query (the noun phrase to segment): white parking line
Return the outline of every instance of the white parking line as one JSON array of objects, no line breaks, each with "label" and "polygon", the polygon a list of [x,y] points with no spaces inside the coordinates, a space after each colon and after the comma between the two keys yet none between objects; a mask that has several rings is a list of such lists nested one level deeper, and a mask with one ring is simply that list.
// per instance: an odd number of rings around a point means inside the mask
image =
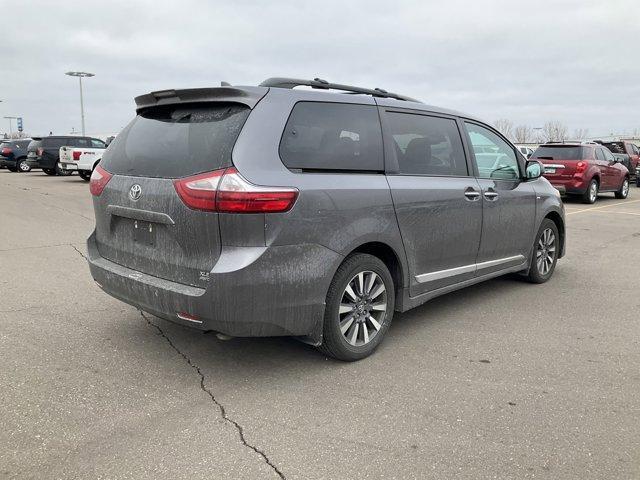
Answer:
[{"label": "white parking line", "polygon": [[597,207],[588,208],[570,212],[566,213],[566,215],[570,215],[580,213],[587,212],[593,210],[599,210],[610,207],[614,206],[623,205],[627,205],[633,203],[640,202],[640,199],[636,200],[634,200],[614,203]]}]

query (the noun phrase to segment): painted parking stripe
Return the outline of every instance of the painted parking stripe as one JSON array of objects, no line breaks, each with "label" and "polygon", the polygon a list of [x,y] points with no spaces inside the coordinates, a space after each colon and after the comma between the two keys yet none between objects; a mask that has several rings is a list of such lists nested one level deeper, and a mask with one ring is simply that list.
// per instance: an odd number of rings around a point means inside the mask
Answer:
[{"label": "painted parking stripe", "polygon": [[627,205],[633,203],[640,202],[640,199],[636,200],[634,200],[614,203],[597,207],[588,208],[570,212],[566,213],[566,215],[570,215],[580,213],[587,212],[593,210],[599,210],[615,206],[622,205]]}]

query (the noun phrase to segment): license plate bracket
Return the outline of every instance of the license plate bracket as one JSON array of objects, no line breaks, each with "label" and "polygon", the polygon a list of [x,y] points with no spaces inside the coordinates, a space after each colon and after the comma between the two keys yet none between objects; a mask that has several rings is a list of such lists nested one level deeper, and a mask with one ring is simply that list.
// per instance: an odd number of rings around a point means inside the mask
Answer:
[{"label": "license plate bracket", "polygon": [[133,225],[133,238],[134,242],[142,244],[148,246],[155,247],[156,241],[156,225],[152,223],[138,220],[134,220]]}]

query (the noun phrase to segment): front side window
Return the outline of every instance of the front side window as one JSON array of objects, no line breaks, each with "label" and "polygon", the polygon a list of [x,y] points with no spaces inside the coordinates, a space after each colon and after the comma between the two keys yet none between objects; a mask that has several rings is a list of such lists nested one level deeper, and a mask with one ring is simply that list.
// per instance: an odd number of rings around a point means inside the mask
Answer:
[{"label": "front side window", "polygon": [[465,122],[466,127],[474,154],[480,178],[485,178],[497,180],[514,180],[520,178],[520,173],[517,158],[514,149],[505,141],[489,129],[480,126],[472,123]]},{"label": "front side window", "polygon": [[392,112],[388,112],[386,116],[393,140],[400,173],[408,175],[457,176],[468,176],[468,170],[461,138],[456,121],[452,119],[424,115]]},{"label": "front side window", "polygon": [[615,160],[615,158],[611,152],[612,151],[610,151],[606,149],[602,149],[603,151],[605,161],[612,162],[616,161]]},{"label": "front side window", "polygon": [[92,148],[106,148],[106,145],[101,140],[95,139],[91,139],[91,144]]},{"label": "front side window", "polygon": [[384,171],[381,127],[376,106],[321,102],[299,102],[294,107],[285,127],[280,146],[280,155],[284,165],[291,169],[314,170]]}]

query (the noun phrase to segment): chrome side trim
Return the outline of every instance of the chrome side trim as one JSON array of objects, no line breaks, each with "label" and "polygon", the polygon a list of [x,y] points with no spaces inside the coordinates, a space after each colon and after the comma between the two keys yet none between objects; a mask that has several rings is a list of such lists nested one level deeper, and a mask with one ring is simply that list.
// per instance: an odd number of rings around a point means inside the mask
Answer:
[{"label": "chrome side trim", "polygon": [[544,167],[546,167],[558,169],[564,169],[565,167],[565,165],[559,164],[543,164]]},{"label": "chrome side trim", "polygon": [[426,283],[467,273],[474,273],[481,270],[509,263],[519,262],[523,264],[526,259],[523,255],[517,255],[509,257],[463,266],[417,275],[415,278],[418,283]]}]

